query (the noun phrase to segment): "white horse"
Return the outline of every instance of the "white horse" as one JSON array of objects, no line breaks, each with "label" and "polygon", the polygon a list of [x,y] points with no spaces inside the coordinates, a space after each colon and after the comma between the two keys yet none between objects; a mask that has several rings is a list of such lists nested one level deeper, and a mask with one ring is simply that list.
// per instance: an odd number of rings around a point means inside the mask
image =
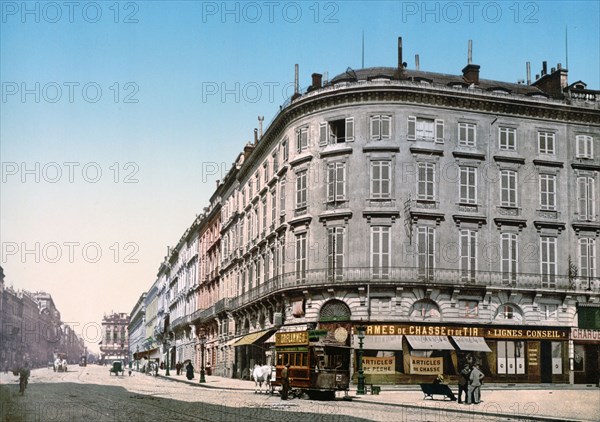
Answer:
[{"label": "white horse", "polygon": [[263,382],[265,385],[265,393],[268,393],[271,387],[271,383],[272,367],[269,365],[262,365],[255,364],[252,374],[252,378],[255,382],[255,393],[262,392],[262,388]]}]

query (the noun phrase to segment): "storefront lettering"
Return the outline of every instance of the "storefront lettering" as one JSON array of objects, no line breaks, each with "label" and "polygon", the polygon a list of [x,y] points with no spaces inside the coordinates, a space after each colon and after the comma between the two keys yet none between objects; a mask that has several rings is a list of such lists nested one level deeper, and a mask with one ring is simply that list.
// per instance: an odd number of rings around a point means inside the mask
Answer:
[{"label": "storefront lettering", "polygon": [[422,357],[410,356],[410,366],[412,374],[443,374],[443,358],[439,357]]},{"label": "storefront lettering", "polygon": [[395,371],[395,357],[363,357],[362,364],[363,362],[363,369],[365,374],[393,374]]},{"label": "storefront lettering", "polygon": [[535,339],[566,339],[566,332],[562,330],[555,330],[533,329],[529,330],[517,329],[500,329],[492,328],[486,330],[485,337],[492,338],[512,338]]},{"label": "storefront lettering", "polygon": [[446,336],[471,336],[476,337],[483,336],[483,329],[478,327],[459,327],[437,326],[405,325],[368,325],[366,331],[366,335],[423,335]]},{"label": "storefront lettering", "polygon": [[571,339],[573,340],[596,341],[600,341],[600,330],[585,329],[573,328],[571,331]]}]

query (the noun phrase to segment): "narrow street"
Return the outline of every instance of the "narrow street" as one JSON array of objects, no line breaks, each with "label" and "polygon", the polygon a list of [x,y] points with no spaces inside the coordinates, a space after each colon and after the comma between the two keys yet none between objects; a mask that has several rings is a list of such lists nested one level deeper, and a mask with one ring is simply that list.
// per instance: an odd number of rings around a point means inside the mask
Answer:
[{"label": "narrow street", "polygon": [[0,400],[2,421],[12,422],[91,421],[240,421],[244,420],[267,421],[351,421],[437,422],[458,420],[475,422],[481,420],[496,421],[526,420],[506,417],[484,416],[475,414],[446,412],[435,409],[402,407],[367,401],[349,401],[339,400],[327,402],[296,399],[284,402],[276,395],[255,394],[247,390],[235,391],[201,387],[149,376],[134,372],[131,376],[116,376],[108,374],[108,367],[92,365],[85,367],[71,367],[68,373],[57,373],[47,369],[34,369],[25,396],[19,396],[17,378],[9,374],[0,373]]}]

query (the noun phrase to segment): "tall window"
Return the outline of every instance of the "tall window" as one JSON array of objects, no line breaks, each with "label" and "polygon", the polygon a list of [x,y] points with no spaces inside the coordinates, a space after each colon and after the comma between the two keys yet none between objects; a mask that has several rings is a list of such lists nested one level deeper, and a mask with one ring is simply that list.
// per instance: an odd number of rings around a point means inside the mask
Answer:
[{"label": "tall window", "polygon": [[391,242],[390,233],[390,227],[378,226],[371,226],[371,266],[374,279],[386,279],[389,277],[390,257]]},{"label": "tall window", "polygon": [[417,199],[422,200],[435,200],[435,164],[426,162],[419,162],[418,165],[417,190]]},{"label": "tall window", "polygon": [[281,219],[285,219],[286,208],[286,204],[285,187],[286,183],[285,179],[280,180],[279,202],[279,206]]},{"label": "tall window", "polygon": [[279,168],[279,164],[278,159],[279,156],[277,148],[272,154],[273,168],[273,173],[276,174]]},{"label": "tall window", "polygon": [[431,278],[433,277],[435,249],[435,231],[434,227],[422,226],[417,227],[416,235],[417,261],[419,277]]},{"label": "tall window", "polygon": [[303,170],[296,173],[296,209],[306,208],[307,204],[307,170]]},{"label": "tall window", "polygon": [[508,207],[517,207],[517,172],[513,170],[501,170],[500,174],[501,190],[501,206]]},{"label": "tall window", "polygon": [[595,221],[595,181],[593,177],[581,176],[577,178],[577,200],[578,216],[580,220]]},{"label": "tall window", "polygon": [[346,168],[346,163],[341,162],[328,163],[327,182],[327,201],[329,202],[342,201],[346,199],[345,190]]},{"label": "tall window", "polygon": [[542,210],[556,210],[556,175],[541,174],[539,177],[540,201],[540,206]]},{"label": "tall window", "polygon": [[263,195],[262,200],[262,211],[261,209],[262,217],[262,228],[263,232],[266,231],[267,227],[267,213],[268,215],[267,208],[267,199],[266,195]]},{"label": "tall window", "polygon": [[458,144],[462,146],[471,146],[471,147],[476,145],[476,125],[471,123],[458,123]]},{"label": "tall window", "polygon": [[579,259],[580,263],[579,268],[579,276],[585,278],[592,277],[590,278],[596,277],[596,240],[593,238],[589,238],[583,237],[578,240],[579,246]]},{"label": "tall window", "polygon": [[516,282],[518,267],[518,241],[517,234],[513,233],[501,233],[501,265],[502,279],[505,284],[512,284]]},{"label": "tall window", "polygon": [[516,129],[504,127],[499,127],[499,150],[507,150],[516,151],[517,147]]},{"label": "tall window", "polygon": [[344,249],[345,227],[331,227],[327,229],[327,242],[328,262],[327,267],[328,273],[328,277],[337,280],[341,280],[343,276],[344,258]]},{"label": "tall window", "polygon": [[593,140],[592,136],[586,135],[576,135],[576,158],[586,158],[593,159]]},{"label": "tall window", "polygon": [[270,190],[271,204],[271,225],[274,227],[277,223],[277,200],[276,187],[274,187]]},{"label": "tall window", "polygon": [[300,153],[308,149],[308,127],[304,127],[297,130],[297,152]]},{"label": "tall window", "polygon": [[546,132],[540,131],[542,132],[538,132],[538,150],[540,154],[550,154],[555,155],[555,134],[550,132]]},{"label": "tall window", "polygon": [[524,342],[520,341],[497,341],[497,374],[525,374],[525,353]]},{"label": "tall window", "polygon": [[477,233],[475,230],[463,229],[460,232],[460,258],[461,276],[463,280],[474,281],[477,267]]},{"label": "tall window", "polygon": [[371,161],[371,199],[391,198],[391,162],[388,160],[383,160],[379,161]]},{"label": "tall window", "polygon": [[327,122],[322,122],[319,126],[319,145],[324,146],[328,144],[332,144],[350,142],[354,140],[354,118],[341,119]]},{"label": "tall window", "polygon": [[542,279],[542,287],[556,287],[557,261],[557,239],[554,237],[542,236],[540,240],[540,262],[541,266],[540,270]]},{"label": "tall window", "polygon": [[370,131],[372,140],[376,140],[391,139],[391,115],[373,115],[370,119]]},{"label": "tall window", "polygon": [[460,178],[459,195],[459,199],[460,203],[476,204],[477,200],[477,169],[473,167],[460,167]]},{"label": "tall window", "polygon": [[420,118],[422,117],[408,116],[408,130],[407,139],[412,140],[416,140],[416,139],[428,141],[434,141],[438,143],[444,143],[444,124],[443,120],[438,119]]},{"label": "tall window", "polygon": [[295,264],[296,278],[300,280],[304,280],[306,276],[307,264],[307,233],[301,233],[296,235],[296,243],[295,245],[296,249],[295,260]]},{"label": "tall window", "polygon": [[282,156],[283,162],[287,162],[289,158],[289,143],[287,138],[282,141]]}]

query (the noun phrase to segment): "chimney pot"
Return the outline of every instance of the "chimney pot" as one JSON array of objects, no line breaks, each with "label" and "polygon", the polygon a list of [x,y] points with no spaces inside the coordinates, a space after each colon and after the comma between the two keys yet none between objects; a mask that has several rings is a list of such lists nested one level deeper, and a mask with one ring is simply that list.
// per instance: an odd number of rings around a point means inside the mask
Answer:
[{"label": "chimney pot", "polygon": [[557,64],[557,69],[562,69],[562,64],[560,63]]},{"label": "chimney pot", "polygon": [[258,142],[258,130],[256,127],[254,130],[254,144],[256,145]]},{"label": "chimney pot", "polygon": [[415,67],[418,72],[420,69],[420,63],[419,56],[417,53],[415,56]]},{"label": "chimney pot", "polygon": [[545,61],[543,61],[542,72],[542,76],[546,75],[547,73],[547,62]]},{"label": "chimney pot", "polygon": [[526,82],[527,80],[527,85],[530,85],[531,83],[531,74],[530,61],[526,62],[526,73],[527,77]]},{"label": "chimney pot", "polygon": [[537,74],[535,76],[536,81],[538,78],[539,80],[539,76],[541,75]]}]

